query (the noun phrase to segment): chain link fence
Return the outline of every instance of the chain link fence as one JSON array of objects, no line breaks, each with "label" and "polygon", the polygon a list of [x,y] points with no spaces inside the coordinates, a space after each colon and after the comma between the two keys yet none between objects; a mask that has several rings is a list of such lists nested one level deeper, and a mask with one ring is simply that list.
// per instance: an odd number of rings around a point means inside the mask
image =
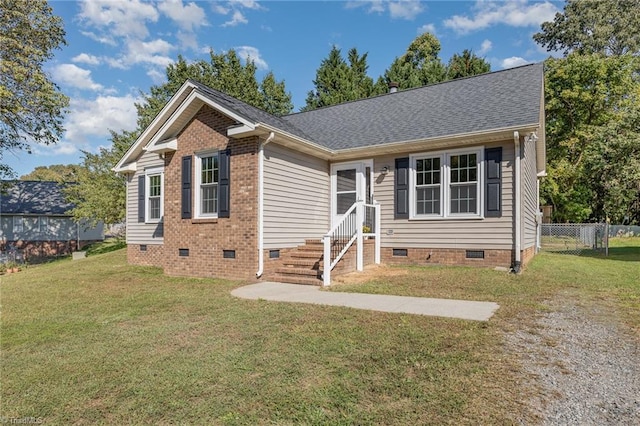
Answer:
[{"label": "chain link fence", "polygon": [[540,237],[541,249],[548,251],[579,255],[583,252],[589,250],[595,250],[602,251],[608,254],[608,224],[590,223],[588,224],[541,224]]}]

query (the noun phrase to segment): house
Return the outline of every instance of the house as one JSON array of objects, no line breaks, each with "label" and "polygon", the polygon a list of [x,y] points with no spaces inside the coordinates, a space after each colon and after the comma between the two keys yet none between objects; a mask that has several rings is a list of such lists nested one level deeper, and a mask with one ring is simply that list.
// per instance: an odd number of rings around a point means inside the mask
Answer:
[{"label": "house", "polygon": [[535,64],[388,94],[278,118],[195,81],[186,81],[113,169],[127,176],[127,238],[129,263],[162,266],[166,274],[208,277],[277,279],[282,281],[329,284],[331,272],[359,269],[366,263],[453,264],[519,268],[534,257],[539,219],[538,182],[545,172],[543,65]]},{"label": "house", "polygon": [[90,243],[104,239],[103,226],[100,222],[96,227],[89,227],[82,223],[78,224],[74,222],[67,211],[73,208],[73,204],[67,202],[62,191],[63,185],[56,182],[46,181],[13,181],[4,183],[3,189],[0,193],[0,250],[6,254],[17,250],[26,260],[38,258],[68,254]]}]

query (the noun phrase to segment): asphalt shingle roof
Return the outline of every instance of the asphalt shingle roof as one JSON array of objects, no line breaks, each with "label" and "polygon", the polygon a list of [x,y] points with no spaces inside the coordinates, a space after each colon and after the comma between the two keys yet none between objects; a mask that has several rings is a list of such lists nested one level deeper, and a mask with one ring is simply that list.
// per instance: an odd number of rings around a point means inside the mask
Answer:
[{"label": "asphalt shingle roof", "polygon": [[279,117],[273,115],[236,98],[202,84],[194,80],[189,80],[201,93],[213,101],[236,113],[254,123],[263,123],[303,138],[309,139],[305,132],[288,122]]},{"label": "asphalt shingle roof", "polygon": [[0,192],[0,214],[37,215],[66,215],[66,212],[75,206],[71,203],[67,202],[62,191],[62,184],[50,181],[12,181],[10,182],[4,182],[9,185],[4,191]]},{"label": "asphalt shingle roof", "polygon": [[254,123],[262,123],[308,140],[335,151],[407,141],[419,140],[486,131],[538,123],[543,85],[543,63],[519,67],[397,92],[300,113],[277,117],[226,94],[195,81],[190,80],[203,95]]},{"label": "asphalt shingle roof", "polygon": [[543,78],[543,64],[533,64],[520,67],[383,95],[283,117],[284,121],[297,128],[303,129],[311,140],[330,149],[338,150],[477,132],[535,123],[539,123]]}]

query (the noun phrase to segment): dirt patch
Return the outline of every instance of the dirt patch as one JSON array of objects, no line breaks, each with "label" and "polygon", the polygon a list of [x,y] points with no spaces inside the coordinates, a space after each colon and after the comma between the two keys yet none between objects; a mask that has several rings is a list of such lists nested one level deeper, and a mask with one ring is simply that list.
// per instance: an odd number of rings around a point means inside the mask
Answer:
[{"label": "dirt patch", "polygon": [[362,272],[355,271],[342,275],[332,277],[332,285],[349,284],[361,284],[376,279],[383,279],[389,277],[406,276],[410,272],[405,268],[391,267],[387,265],[367,265]]}]

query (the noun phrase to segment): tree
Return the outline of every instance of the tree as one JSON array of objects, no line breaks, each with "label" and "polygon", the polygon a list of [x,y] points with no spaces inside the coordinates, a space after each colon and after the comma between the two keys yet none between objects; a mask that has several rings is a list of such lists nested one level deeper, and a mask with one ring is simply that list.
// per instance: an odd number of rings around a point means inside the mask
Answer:
[{"label": "tree", "polygon": [[340,49],[333,46],[327,58],[323,59],[316,73],[316,77],[313,81],[316,90],[309,91],[306,100],[306,105],[301,111],[305,111],[368,97],[379,93],[374,90],[373,79],[367,75],[367,53],[360,55],[355,48],[350,49],[348,56],[349,63],[342,57]]},{"label": "tree", "polygon": [[449,61],[447,66],[446,73],[447,79],[456,79],[480,74],[490,72],[491,69],[490,64],[483,59],[475,55],[471,50],[466,49],[460,54],[454,54]]},{"label": "tree", "polygon": [[69,99],[59,91],[57,87],[42,70],[43,63],[53,57],[53,51],[65,43],[65,33],[61,19],[53,15],[51,7],[43,0],[0,0],[0,178],[16,176],[11,167],[3,162],[5,151],[22,151],[31,152],[30,143],[55,144],[63,132],[62,121]]},{"label": "tree", "polygon": [[79,165],[68,165],[56,164],[58,165],[44,166],[38,166],[31,172],[20,177],[20,180],[45,181],[54,181],[63,183],[76,182]]},{"label": "tree", "polygon": [[563,222],[567,221],[604,220],[608,215],[612,220],[621,221],[625,216],[638,218],[638,186],[640,170],[640,77],[640,58],[629,55],[605,57],[599,54],[584,55],[572,53],[563,59],[551,59],[546,62],[545,90],[547,121],[546,129],[548,152],[548,177],[543,181],[541,199],[554,205],[554,219]]},{"label": "tree", "polygon": [[275,115],[282,115],[292,112],[291,94],[286,92],[284,82],[278,82],[272,72],[268,73],[259,85],[255,77],[256,66],[250,61],[243,65],[234,50],[221,54],[210,53],[210,61],[201,60],[189,63],[180,55],[177,61],[165,69],[167,81],[161,85],[151,86],[149,94],[143,96],[144,102],[136,105],[138,116],[137,127],[134,131],[111,132],[111,148],[101,148],[98,154],[83,151],[82,165],[79,169],[76,185],[68,187],[67,198],[77,206],[71,212],[76,220],[87,219],[93,222],[101,220],[109,224],[122,222],[125,218],[126,196],[125,192],[126,182],[124,178],[113,173],[112,169],[137,138],[152,121],[168,101],[187,79],[192,79],[228,94]]},{"label": "tree", "polygon": [[70,212],[76,221],[87,220],[93,227],[100,221],[109,224],[115,224],[124,221],[126,204],[126,180],[124,176],[115,174],[112,169],[128,149],[136,137],[137,132],[126,132],[118,133],[111,131],[112,146],[108,148],[100,148],[99,153],[95,154],[83,150],[83,157],[82,166],[78,168],[76,175],[76,184],[67,186],[64,190],[66,199],[76,205]]},{"label": "tree", "polygon": [[[446,69],[438,55],[441,49],[441,44],[435,35],[428,33],[424,33],[413,40],[403,55],[396,58],[389,68],[385,72],[382,79],[387,86],[391,81],[398,84],[399,89],[406,89],[425,85],[443,81],[446,79]],[[377,84],[380,85],[380,79]]]},{"label": "tree", "polygon": [[637,56],[640,52],[640,17],[637,0],[568,0],[562,13],[557,13],[553,21],[543,23],[541,27],[542,31],[532,36],[536,42],[551,51],[564,51],[565,55],[571,52],[584,53],[599,53],[605,55],[621,55],[629,53]]}]

